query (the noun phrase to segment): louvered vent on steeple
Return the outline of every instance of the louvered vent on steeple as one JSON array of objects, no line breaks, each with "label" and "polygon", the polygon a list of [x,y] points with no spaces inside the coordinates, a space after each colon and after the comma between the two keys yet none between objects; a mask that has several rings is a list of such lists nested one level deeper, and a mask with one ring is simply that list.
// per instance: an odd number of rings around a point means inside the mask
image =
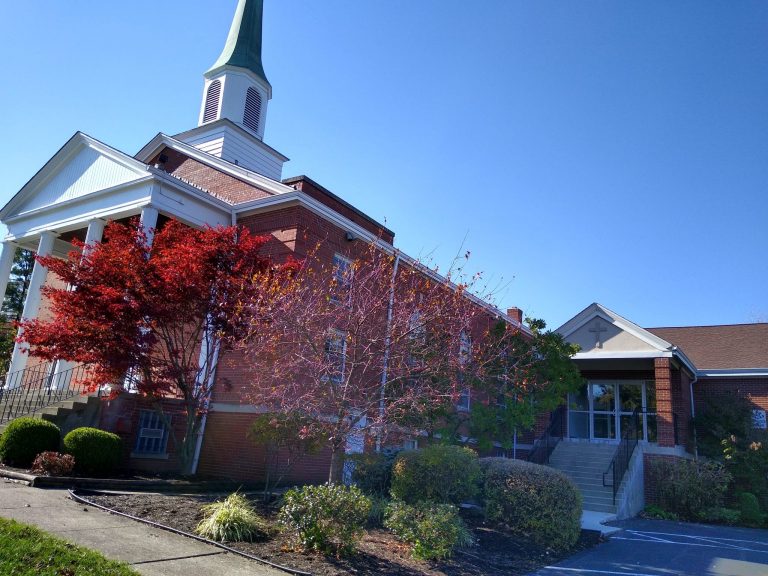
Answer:
[{"label": "louvered vent on steeple", "polygon": [[216,80],[211,82],[208,88],[206,98],[204,112],[202,122],[206,123],[217,119],[221,89],[221,81]]},{"label": "louvered vent on steeple", "polygon": [[261,95],[256,89],[249,87],[247,91],[245,105],[243,120],[243,124],[253,131],[258,133],[262,102]]}]

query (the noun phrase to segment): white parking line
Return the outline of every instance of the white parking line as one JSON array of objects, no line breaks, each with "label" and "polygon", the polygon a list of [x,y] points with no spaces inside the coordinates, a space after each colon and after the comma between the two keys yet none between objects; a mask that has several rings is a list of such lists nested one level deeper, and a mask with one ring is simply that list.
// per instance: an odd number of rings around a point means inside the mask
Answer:
[{"label": "white parking line", "polygon": [[570,568],[554,566],[549,566],[542,568],[545,570],[557,570],[581,573],[586,573],[608,575],[631,576],[659,576],[659,574],[628,572],[622,572],[602,570],[598,570],[577,568]]},{"label": "white parking line", "polygon": [[768,542],[751,540],[727,538],[708,536],[707,537],[676,533],[653,532],[633,530],[626,530],[636,534],[680,537],[692,539],[706,539],[723,541],[748,543],[753,545],[768,546]]},{"label": "white parking line", "polygon": [[734,549],[742,551],[753,552],[765,554],[768,554],[768,549],[764,550],[735,546],[728,544],[721,544],[717,545],[711,544],[703,544],[688,542],[677,542],[662,540],[649,540],[645,538],[630,538],[617,536],[613,536],[610,540],[620,540],[642,542],[649,543],[649,542],[665,544],[670,544],[680,546],[703,547],[721,549]]}]

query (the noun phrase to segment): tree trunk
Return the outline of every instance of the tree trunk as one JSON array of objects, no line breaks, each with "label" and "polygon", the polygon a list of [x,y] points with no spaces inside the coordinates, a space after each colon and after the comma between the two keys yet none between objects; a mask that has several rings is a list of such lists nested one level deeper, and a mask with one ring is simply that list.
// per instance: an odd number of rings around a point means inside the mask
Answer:
[{"label": "tree trunk", "polygon": [[328,484],[340,484],[342,480],[342,476],[344,461],[344,444],[338,445],[333,444],[329,470]]}]

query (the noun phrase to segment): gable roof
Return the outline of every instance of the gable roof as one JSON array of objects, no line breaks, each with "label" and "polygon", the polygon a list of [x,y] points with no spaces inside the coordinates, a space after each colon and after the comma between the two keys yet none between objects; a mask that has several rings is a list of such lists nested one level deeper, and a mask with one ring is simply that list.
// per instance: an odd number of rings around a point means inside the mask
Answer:
[{"label": "gable roof", "polygon": [[678,327],[668,327],[648,328],[647,331],[681,348],[694,363],[699,370],[758,369],[768,369],[768,323]]}]

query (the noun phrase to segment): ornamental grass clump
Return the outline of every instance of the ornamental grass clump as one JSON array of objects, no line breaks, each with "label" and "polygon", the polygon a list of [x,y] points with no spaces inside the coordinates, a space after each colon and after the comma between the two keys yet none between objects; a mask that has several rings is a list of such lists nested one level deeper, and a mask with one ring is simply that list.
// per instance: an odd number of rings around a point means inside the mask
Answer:
[{"label": "ornamental grass clump", "polygon": [[371,501],[355,486],[346,486],[331,484],[291,489],[285,493],[279,515],[279,521],[290,534],[297,546],[306,550],[313,550],[328,554],[343,555],[353,553],[364,533],[364,529],[371,506]]},{"label": "ornamental grass clump", "polygon": [[247,499],[242,495],[236,492],[228,496],[225,500],[206,505],[201,508],[204,517],[195,530],[197,534],[208,539],[223,542],[237,542],[242,541],[251,542],[268,537],[271,532],[269,524],[255,511]]},{"label": "ornamental grass clump", "polygon": [[561,472],[551,468],[523,461],[500,458],[484,458],[479,461],[485,473],[484,491],[486,519],[516,533],[529,536],[535,543],[557,550],[567,550],[577,542],[581,529],[582,502],[581,495],[573,482]]},{"label": "ornamental grass clump", "polygon": [[455,506],[448,504],[425,502],[412,505],[399,501],[394,501],[386,508],[384,525],[399,539],[411,545],[412,554],[414,558],[426,560],[438,560],[450,557],[456,548],[472,546],[475,542],[473,535],[461,519]]}]

